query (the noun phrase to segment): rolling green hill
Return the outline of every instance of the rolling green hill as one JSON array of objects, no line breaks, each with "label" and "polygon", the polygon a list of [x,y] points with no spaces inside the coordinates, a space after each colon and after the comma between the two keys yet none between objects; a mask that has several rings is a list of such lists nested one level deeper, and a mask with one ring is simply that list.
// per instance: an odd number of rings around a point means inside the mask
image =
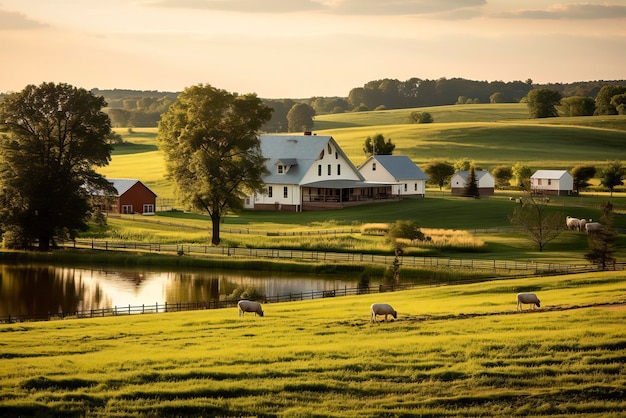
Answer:
[{"label": "rolling green hill", "polygon": [[[333,135],[355,165],[364,161],[363,145],[366,138],[380,133],[396,144],[395,154],[406,154],[419,165],[425,165],[432,160],[443,159],[451,162],[463,158],[474,160],[481,168],[490,169],[499,164],[512,165],[520,161],[534,169],[568,169],[583,163],[594,164],[599,170],[610,159],[626,160],[626,116],[564,117],[541,119],[528,119],[526,104],[479,104],[431,107],[427,108],[348,113],[316,116],[314,130],[317,135]],[[166,173],[163,155],[156,145],[156,128],[136,129],[131,133],[124,129],[116,130],[124,137],[125,143],[116,147],[111,164],[98,171],[109,177],[122,177],[139,178],[150,187],[162,198],[174,198],[172,183],[165,178]],[[430,124],[408,124],[409,115],[415,111],[431,113],[435,122]]]}]

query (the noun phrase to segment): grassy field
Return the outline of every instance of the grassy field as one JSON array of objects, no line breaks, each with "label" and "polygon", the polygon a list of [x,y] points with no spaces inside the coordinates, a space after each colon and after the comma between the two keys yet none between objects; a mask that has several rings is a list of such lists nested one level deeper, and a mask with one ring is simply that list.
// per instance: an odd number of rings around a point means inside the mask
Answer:
[{"label": "grassy field", "polygon": [[[409,291],[264,305],[266,317],[238,316],[235,308],[217,310],[0,325],[0,416],[74,417],[269,416],[301,417],[484,416],[586,416],[619,417],[626,409],[626,337],[624,333],[626,278],[623,273],[600,273],[418,289]],[[374,302],[390,302],[399,313],[395,322],[369,324],[369,305]],[[538,312],[515,314],[515,292],[536,291],[543,304]]]}]

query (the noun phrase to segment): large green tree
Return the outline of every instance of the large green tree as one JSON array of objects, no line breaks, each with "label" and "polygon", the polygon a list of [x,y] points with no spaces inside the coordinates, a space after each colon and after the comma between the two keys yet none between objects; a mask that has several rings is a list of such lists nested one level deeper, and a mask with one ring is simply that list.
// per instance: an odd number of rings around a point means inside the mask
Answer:
[{"label": "large green tree", "polygon": [[593,116],[595,109],[595,100],[589,97],[573,96],[571,97],[563,98],[560,103],[560,107],[564,115],[572,117],[579,116]]},{"label": "large green tree", "polygon": [[526,191],[530,189],[530,178],[533,173],[532,169],[528,166],[521,162],[517,162],[512,168],[512,174],[516,179],[518,186],[521,190],[526,190]]},{"label": "large green tree", "polygon": [[573,189],[578,193],[586,188],[590,185],[589,180],[595,176],[596,172],[595,166],[591,165],[579,165],[572,168],[571,172],[573,179]]},{"label": "large green tree", "polygon": [[97,97],[84,89],[65,84],[44,83],[38,86],[28,84],[23,91],[10,94],[0,104],[0,125],[2,129],[0,164],[0,220],[4,234],[5,244],[11,243],[16,246],[29,246],[37,242],[39,250],[48,250],[56,239],[76,236],[77,231],[86,229],[86,221],[90,211],[90,190],[107,188],[108,184],[104,178],[95,172],[94,167],[108,165],[112,147],[106,142],[111,130],[110,117],[101,110],[107,105],[102,97]]},{"label": "large green tree", "polygon": [[612,198],[613,192],[615,187],[623,185],[623,179],[626,174],[626,169],[619,160],[614,160],[609,162],[607,166],[602,173],[603,177],[601,181],[601,184],[609,189]]},{"label": "large green tree", "polygon": [[506,188],[506,187],[510,186],[510,181],[513,176],[512,170],[511,166],[501,165],[495,167],[492,171],[492,175],[494,176],[495,182],[495,186],[500,189]]},{"label": "large green tree", "polygon": [[315,110],[307,104],[303,103],[297,103],[292,106],[287,115],[288,127],[288,132],[297,132],[310,131],[314,125],[313,117],[315,116]]},{"label": "large green tree", "polygon": [[556,91],[548,89],[534,89],[529,91],[527,97],[527,106],[529,110],[529,114],[530,118],[545,118],[558,116],[558,112],[556,106],[560,104],[561,98],[561,94]]},{"label": "large green tree", "polygon": [[396,145],[392,143],[390,138],[385,139],[383,134],[377,134],[373,137],[368,136],[365,141],[363,150],[366,155],[392,155],[394,148],[395,150]]},{"label": "large green tree", "polygon": [[434,161],[426,166],[424,170],[429,177],[429,181],[433,184],[438,185],[440,190],[448,182],[455,171],[453,165],[445,161]]},{"label": "large green tree", "polygon": [[265,160],[261,153],[257,130],[271,118],[271,108],[265,106],[255,94],[238,95],[207,85],[201,84],[185,89],[162,117],[158,129],[158,141],[165,154],[168,173],[174,181],[182,199],[195,209],[207,211],[212,220],[212,243],[217,246],[220,242],[220,220],[227,211],[241,209],[246,195],[254,191],[261,191],[263,186],[262,176],[266,173]]},{"label": "large green tree", "polygon": [[618,111],[615,106],[611,101],[614,96],[626,93],[626,87],[617,85],[604,85],[600,90],[596,96],[595,101],[595,105],[596,109],[595,113],[598,115],[617,115]]}]

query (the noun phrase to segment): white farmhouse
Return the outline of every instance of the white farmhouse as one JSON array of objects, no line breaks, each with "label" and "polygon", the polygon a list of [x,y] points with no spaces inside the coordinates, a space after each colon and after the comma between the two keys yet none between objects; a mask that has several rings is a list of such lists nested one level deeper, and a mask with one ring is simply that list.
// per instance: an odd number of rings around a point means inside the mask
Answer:
[{"label": "white farmhouse", "polygon": [[385,199],[392,198],[391,185],[384,182],[368,182],[344,153],[332,136],[307,135],[260,135],[261,154],[266,158],[266,167],[269,173],[263,179],[265,187],[264,193],[257,193],[245,199],[244,207],[251,209],[289,211],[333,209]]},{"label": "white farmhouse", "polygon": [[367,158],[368,159],[357,168],[367,181],[380,181],[392,183],[397,183],[392,186],[392,194],[396,196],[409,197],[424,197],[428,177],[408,156],[400,155],[374,155]]},{"label": "white farmhouse", "polygon": [[[479,194],[483,196],[493,195],[495,190],[495,180],[492,174],[485,170],[475,170],[475,172]],[[453,195],[463,195],[470,172],[468,171],[460,171],[455,173],[451,179],[451,191]]]},{"label": "white farmhouse", "polygon": [[573,192],[573,176],[566,170],[538,170],[530,177],[530,183],[531,191],[538,194],[551,195],[571,195]]}]

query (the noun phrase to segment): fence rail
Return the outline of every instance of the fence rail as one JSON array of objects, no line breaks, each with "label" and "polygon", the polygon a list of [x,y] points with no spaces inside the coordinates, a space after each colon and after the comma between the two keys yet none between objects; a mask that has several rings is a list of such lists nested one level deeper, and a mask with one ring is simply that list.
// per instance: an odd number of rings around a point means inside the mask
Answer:
[{"label": "fence rail", "polygon": [[[396,256],[383,254],[330,252],[287,249],[223,247],[203,245],[179,244],[165,244],[123,241],[113,241],[82,239],[73,240],[59,244],[66,248],[89,249],[111,251],[122,251],[126,250],[184,255],[199,257],[206,256],[221,256],[269,259],[292,260],[311,262],[364,263],[390,265],[394,262]],[[527,261],[450,258],[442,257],[422,257],[405,255],[400,257],[400,262],[403,267],[430,268],[450,268],[489,271],[497,275],[536,274],[564,274],[596,271],[596,267],[590,264],[570,264]],[[624,270],[624,264],[617,264],[615,269]]]},{"label": "fence rail", "polygon": [[[0,323],[10,323],[72,319],[78,319],[145,314],[150,314],[224,308],[236,307],[238,300],[212,300],[199,302],[155,303],[154,305],[122,306],[67,312],[25,315],[12,315],[0,316]],[[354,288],[345,287],[328,290],[319,290],[264,297],[262,303],[275,303],[323,298],[386,292],[401,290],[406,290],[414,288],[414,284],[361,286]]]}]

